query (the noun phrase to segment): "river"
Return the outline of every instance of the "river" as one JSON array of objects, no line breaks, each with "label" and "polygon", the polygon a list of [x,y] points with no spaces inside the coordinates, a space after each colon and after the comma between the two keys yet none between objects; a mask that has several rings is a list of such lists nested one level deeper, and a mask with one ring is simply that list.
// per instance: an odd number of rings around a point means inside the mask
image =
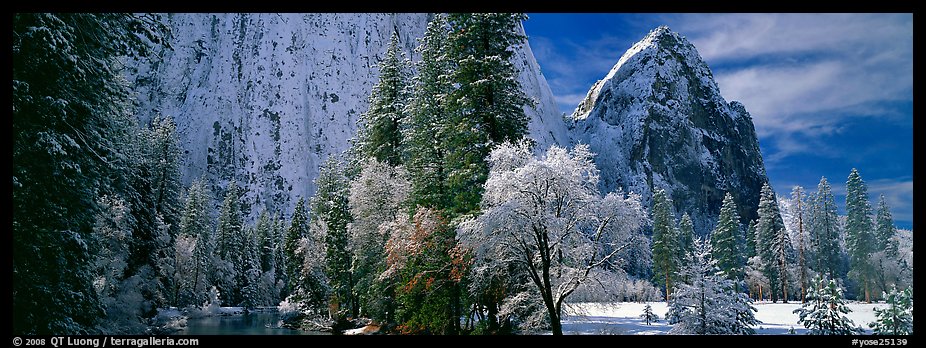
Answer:
[{"label": "river", "polygon": [[194,319],[188,319],[186,328],[177,334],[192,335],[325,335],[330,334],[324,332],[295,330],[279,327],[280,321],[280,315],[274,311],[272,312],[257,312],[247,315],[213,316]]}]

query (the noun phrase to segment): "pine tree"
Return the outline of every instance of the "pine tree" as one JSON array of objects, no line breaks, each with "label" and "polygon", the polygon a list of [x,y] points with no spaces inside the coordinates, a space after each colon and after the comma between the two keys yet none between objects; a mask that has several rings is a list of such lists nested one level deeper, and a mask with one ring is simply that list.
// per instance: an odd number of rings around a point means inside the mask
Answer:
[{"label": "pine tree", "polygon": [[798,267],[799,279],[801,291],[800,298],[804,304],[807,291],[809,276],[808,254],[810,251],[807,246],[809,242],[805,232],[804,212],[806,208],[804,189],[800,186],[795,186],[792,191],[792,200],[795,204],[797,239]]},{"label": "pine tree", "polygon": [[726,275],[738,285],[739,281],[743,279],[742,271],[745,267],[745,263],[742,258],[737,236],[740,235],[739,217],[737,212],[737,208],[731,194],[727,193],[724,198],[718,219],[718,223],[716,227],[712,232],[710,241],[712,246],[714,258],[718,261],[717,265]]},{"label": "pine tree", "polygon": [[652,247],[654,283],[659,284],[664,284],[666,297],[668,302],[679,268],[680,261],[676,252],[680,248],[679,244],[678,231],[675,226],[671,200],[663,189],[656,189],[653,198],[652,216],[653,226]]},{"label": "pine tree", "polygon": [[653,312],[651,305],[647,303],[644,309],[644,311],[640,316],[644,321],[646,325],[651,325],[652,322],[658,322],[659,320],[659,316]]},{"label": "pine tree", "polygon": [[841,279],[843,275],[839,273],[840,266],[840,257],[841,249],[839,243],[839,226],[835,198],[825,176],[820,181],[810,209],[810,236],[816,258],[814,270],[830,279]]},{"label": "pine tree", "polygon": [[756,240],[757,226],[758,220],[751,220],[747,226],[746,231],[745,229],[746,253],[747,259],[758,255],[756,245]]},{"label": "pine tree", "polygon": [[243,236],[244,244],[241,270],[243,274],[242,281],[239,285],[241,287],[242,299],[241,305],[248,311],[263,304],[263,299],[264,295],[261,288],[261,280],[260,243],[257,232],[254,228],[249,227],[243,231]]},{"label": "pine tree", "polygon": [[308,235],[308,219],[304,199],[300,197],[296,204],[290,223],[285,236],[283,253],[284,257],[285,274],[287,281],[286,292],[291,293],[295,288],[301,274],[304,256],[299,250],[299,246],[300,240]]},{"label": "pine tree", "polygon": [[843,290],[837,286],[836,281],[819,278],[815,282],[816,288],[808,294],[806,303],[802,304],[802,307],[792,312],[799,314],[799,322],[807,328],[810,335],[848,335],[857,334],[863,331],[859,328],[855,328],[853,321],[844,315],[850,312],[843,298]]},{"label": "pine tree", "polygon": [[12,169],[13,332],[17,334],[78,334],[92,331],[104,313],[92,283],[91,263],[94,257],[88,247],[97,213],[104,208],[98,204],[104,195],[121,196],[128,201],[133,192],[126,179],[133,175],[133,134],[137,126],[131,107],[132,92],[121,76],[121,60],[128,56],[144,60],[157,48],[167,30],[154,16],[123,14],[79,14],[17,13],[12,16],[11,52],[12,72],[12,132],[13,138]]},{"label": "pine tree", "polygon": [[876,252],[872,255],[871,259],[872,266],[875,270],[875,277],[882,292],[888,291],[888,285],[898,278],[905,268],[905,263],[900,254],[898,241],[895,237],[896,231],[890,209],[886,202],[883,193],[879,199],[876,221],[876,226],[874,234]]},{"label": "pine tree", "polygon": [[403,141],[402,132],[402,126],[406,117],[406,105],[408,101],[408,61],[401,49],[397,30],[392,36],[383,60],[379,64],[380,75],[379,80],[373,87],[369,100],[369,110],[361,116],[356,142],[360,153],[365,158],[373,158],[394,165],[404,163],[402,145]]},{"label": "pine tree", "polygon": [[887,203],[883,194],[879,198],[876,220],[876,240],[879,250],[883,250],[887,252],[888,255],[897,255],[898,251],[898,244],[894,238],[896,230],[890,208]]},{"label": "pine tree", "polygon": [[669,303],[670,307],[666,316],[669,323],[675,325],[669,333],[678,334],[698,334],[702,335],[723,334],[754,334],[753,326],[759,323],[752,313],[757,311],[751,304],[751,299],[734,289],[734,282],[726,278],[722,271],[717,268],[709,242],[698,239],[695,243],[694,252],[688,255],[682,272],[688,280],[679,284],[675,296]]},{"label": "pine tree", "polygon": [[791,244],[779,211],[777,197],[767,182],[762,188],[758,211],[758,220],[756,226],[756,243],[757,251],[763,266],[763,271],[770,282],[773,302],[779,300],[779,294],[782,301],[788,302],[788,278],[789,259],[791,252]]},{"label": "pine tree", "polygon": [[448,56],[448,26],[446,16],[438,13],[430,22],[417,50],[421,57],[417,64],[418,75],[413,78],[413,91],[408,110],[407,124],[404,136],[407,155],[406,167],[410,174],[412,189],[410,196],[412,206],[430,207],[444,211],[449,209],[451,192],[447,188],[448,163],[446,157],[449,149],[448,134],[452,126],[449,120],[449,111],[445,101],[453,88],[449,75],[455,66]]},{"label": "pine tree", "polygon": [[458,13],[447,16],[450,29],[448,37],[449,59],[457,64],[450,74],[450,83],[456,86],[446,97],[450,128],[448,132],[447,161],[448,192],[453,192],[451,218],[478,210],[484,184],[488,173],[486,158],[493,147],[505,141],[516,142],[527,133],[527,118],[522,107],[531,103],[522,90],[517,79],[517,72],[510,60],[513,53],[511,48],[522,43],[525,37],[517,31],[521,20],[526,17],[522,14],[494,13]]},{"label": "pine tree", "polygon": [[684,260],[687,254],[693,250],[694,234],[693,222],[687,212],[682,215],[682,216],[678,224],[679,241],[678,256],[678,260]]},{"label": "pine tree", "polygon": [[863,299],[871,304],[871,289],[874,270],[871,266],[871,255],[876,244],[873,234],[873,228],[867,186],[859,175],[857,169],[853,168],[847,181],[846,208],[847,215],[845,227],[847,248],[850,256],[850,276],[863,291],[856,295],[859,300]]},{"label": "pine tree", "polygon": [[912,288],[908,288],[902,291],[898,291],[894,285],[889,293],[884,293],[882,296],[889,307],[883,309],[875,308],[877,320],[868,325],[872,327],[874,335],[909,335],[913,334],[913,301]]},{"label": "pine tree", "polygon": [[208,190],[202,177],[192,183],[187,193],[179,225],[179,235],[195,238],[196,242],[194,249],[194,268],[189,272],[192,272],[193,283],[191,287],[191,294],[186,298],[180,301],[177,305],[184,306],[193,304],[197,305],[206,300],[207,291],[213,285],[211,281],[214,267],[214,254],[215,248],[212,227],[210,222],[211,218],[208,204],[210,200]]},{"label": "pine tree", "polygon": [[352,272],[352,257],[349,244],[350,238],[347,225],[352,221],[348,199],[349,182],[344,173],[344,164],[330,157],[322,167],[319,174],[315,181],[317,189],[316,193],[310,201],[310,207],[313,213],[311,225],[324,224],[324,237],[326,260],[325,272],[328,278],[334,296],[340,307],[347,308],[353,317],[359,316],[359,305],[354,294],[354,276]]},{"label": "pine tree", "polygon": [[236,305],[241,301],[241,293],[243,281],[245,275],[244,266],[244,247],[245,243],[243,227],[243,219],[240,207],[240,197],[236,182],[232,180],[228,185],[217,222],[215,235],[216,241],[216,278],[214,283],[225,299],[226,303]]}]

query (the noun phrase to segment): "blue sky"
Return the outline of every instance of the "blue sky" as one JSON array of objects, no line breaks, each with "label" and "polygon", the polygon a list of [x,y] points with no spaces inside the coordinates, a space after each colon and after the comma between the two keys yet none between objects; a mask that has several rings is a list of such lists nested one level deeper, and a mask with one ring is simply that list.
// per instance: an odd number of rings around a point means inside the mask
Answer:
[{"label": "blue sky", "polygon": [[913,174],[913,20],[912,14],[528,14],[530,18],[524,23],[529,42],[562,112],[570,114],[594,82],[603,77],[631,45],[659,25],[667,25],[693,43],[710,67],[725,99],[741,101],[753,117],[768,175],[778,194],[789,194],[795,184],[814,192],[822,175],[833,185],[839,206],[844,205],[845,183],[852,168],[857,168],[868,185],[874,208],[879,194],[884,194],[899,228],[912,228]]}]

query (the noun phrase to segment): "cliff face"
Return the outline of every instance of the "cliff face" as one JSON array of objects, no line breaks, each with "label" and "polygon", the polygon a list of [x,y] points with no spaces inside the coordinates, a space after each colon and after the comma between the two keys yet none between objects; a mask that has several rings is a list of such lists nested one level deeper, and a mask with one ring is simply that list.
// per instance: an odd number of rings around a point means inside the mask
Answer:
[{"label": "cliff face", "polygon": [[[347,149],[360,115],[367,110],[369,94],[378,77],[378,64],[393,32],[397,32],[404,50],[409,57],[415,58],[414,51],[430,17],[426,14],[180,14],[165,16],[166,24],[172,29],[171,50],[164,50],[160,62],[136,64],[130,67],[129,80],[135,83],[139,99],[138,112],[143,122],[158,114],[175,118],[183,149],[184,181],[188,183],[198,177],[205,177],[219,200],[227,183],[234,178],[245,191],[245,205],[251,205],[251,218],[263,208],[289,213],[298,197],[309,197],[315,193],[314,180],[324,160]],[[568,144],[568,135],[549,88],[526,41],[511,58],[520,71],[520,81],[526,93],[536,100],[536,106],[526,108],[530,121],[530,133],[544,148],[553,143]]]},{"label": "cliff face", "polygon": [[574,112],[569,126],[574,142],[587,143],[597,155],[596,162],[601,172],[601,189],[609,191],[619,187],[642,194],[648,206],[655,187],[665,189],[673,200],[678,217],[686,211],[692,216],[697,231],[704,236],[715,223],[725,191],[733,195],[743,222],[755,218],[761,186],[767,179],[752,120],[744,106],[737,102],[725,102],[709,68],[701,58],[694,46],[682,36],[665,27],[654,30],[628,50],[606,76],[595,84]]}]

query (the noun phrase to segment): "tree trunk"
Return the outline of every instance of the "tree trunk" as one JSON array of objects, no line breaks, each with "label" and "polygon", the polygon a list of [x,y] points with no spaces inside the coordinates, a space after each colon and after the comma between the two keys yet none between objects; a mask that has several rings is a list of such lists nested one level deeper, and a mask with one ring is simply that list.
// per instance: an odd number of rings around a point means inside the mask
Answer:
[{"label": "tree trunk", "polygon": [[871,304],[869,284],[869,283],[866,279],[865,284],[865,297],[866,303]]},{"label": "tree trunk", "polygon": [[760,284],[759,286],[759,301],[762,301],[763,299],[762,288]]},{"label": "tree trunk", "polygon": [[561,336],[563,335],[560,317],[557,313],[552,313],[550,314],[551,326],[552,334],[556,336]]},{"label": "tree trunk", "polygon": [[670,293],[669,276],[669,272],[667,271],[665,276],[666,282],[666,302],[668,303],[670,299]]}]

